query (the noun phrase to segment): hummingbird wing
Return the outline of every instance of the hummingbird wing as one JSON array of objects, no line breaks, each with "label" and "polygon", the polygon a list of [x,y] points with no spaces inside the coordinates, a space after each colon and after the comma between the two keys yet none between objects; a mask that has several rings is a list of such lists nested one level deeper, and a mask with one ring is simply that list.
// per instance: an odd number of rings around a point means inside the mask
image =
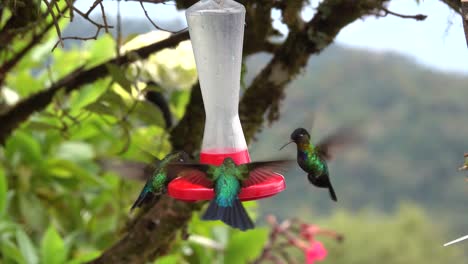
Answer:
[{"label": "hummingbird wing", "polygon": [[334,153],[336,153],[338,149],[345,147],[360,140],[360,136],[359,135],[354,127],[342,127],[336,131],[332,134],[326,137],[319,142],[316,147],[318,154],[323,158],[327,160],[334,158]]},{"label": "hummingbird wing", "polygon": [[253,185],[258,184],[265,181],[274,174],[279,174],[284,173],[287,169],[295,164],[296,160],[278,160],[274,161],[268,161],[254,162],[246,164],[239,165],[242,173],[241,176],[242,186],[247,187]]},{"label": "hummingbird wing", "polygon": [[102,170],[106,171],[110,171],[115,173],[121,177],[134,180],[145,181],[149,179],[152,175],[156,168],[157,168],[160,161],[159,160],[152,164],[137,161],[133,161],[117,159],[97,159],[97,162],[100,166]]},{"label": "hummingbird wing", "polygon": [[173,177],[182,177],[195,184],[206,186],[212,188],[214,179],[212,177],[210,173],[208,173],[210,166],[206,164],[194,163],[172,163],[168,165],[168,173]]}]

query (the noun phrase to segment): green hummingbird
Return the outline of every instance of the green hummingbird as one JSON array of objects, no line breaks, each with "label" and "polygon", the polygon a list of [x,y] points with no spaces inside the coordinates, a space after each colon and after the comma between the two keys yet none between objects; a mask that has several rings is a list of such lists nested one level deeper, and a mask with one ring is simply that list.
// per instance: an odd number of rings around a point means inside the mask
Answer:
[{"label": "green hummingbird", "polygon": [[291,143],[296,143],[297,149],[297,162],[301,169],[307,173],[307,177],[310,183],[319,188],[328,188],[332,200],[336,202],[337,198],[336,194],[330,180],[328,167],[327,163],[332,157],[331,149],[336,146],[341,145],[345,145],[356,139],[356,134],[354,130],[350,128],[343,128],[325,138],[315,145],[311,144],[311,137],[305,128],[296,128],[290,136],[291,141],[282,146],[280,150],[282,149]]},{"label": "green hummingbird", "polygon": [[[223,164],[217,166],[196,163],[190,164],[178,164],[170,165],[172,171],[173,167],[179,176],[185,177],[193,182],[214,188],[215,196],[202,217],[203,220],[220,220],[233,228],[237,228],[243,231],[255,228],[253,223],[239,199],[238,195],[242,187],[247,187],[262,182],[274,173],[279,173],[285,169],[288,164],[291,164],[295,161],[279,160],[273,161],[255,162],[237,165],[232,158],[224,158]],[[192,173],[188,172],[192,169]]]},{"label": "green hummingbird", "polygon": [[151,177],[148,178],[146,183],[140,193],[137,199],[131,207],[131,212],[135,207],[140,207],[145,204],[154,199],[159,199],[161,195],[165,194],[167,191],[167,187],[170,182],[178,176],[168,168],[168,164],[188,162],[189,158],[188,154],[182,151],[178,151],[169,154],[163,159],[159,162],[153,172]]}]

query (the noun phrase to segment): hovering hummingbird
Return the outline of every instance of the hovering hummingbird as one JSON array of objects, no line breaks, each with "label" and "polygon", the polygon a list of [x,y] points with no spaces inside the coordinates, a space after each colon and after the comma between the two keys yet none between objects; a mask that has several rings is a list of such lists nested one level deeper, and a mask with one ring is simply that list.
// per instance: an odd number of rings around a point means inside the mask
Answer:
[{"label": "hovering hummingbird", "polygon": [[329,171],[327,163],[332,157],[331,148],[340,145],[345,145],[356,139],[356,133],[350,128],[342,128],[324,139],[315,145],[310,143],[311,137],[305,128],[296,128],[290,136],[291,141],[282,146],[280,150],[282,149],[291,143],[296,143],[297,149],[297,164],[308,174],[307,177],[310,183],[319,188],[328,188],[332,200],[336,202],[337,200],[336,194],[329,178]]},{"label": "hovering hummingbird", "polygon": [[167,187],[170,182],[178,176],[173,173],[168,169],[168,165],[174,163],[180,163],[187,162],[189,158],[188,154],[182,151],[178,151],[169,154],[163,159],[159,163],[154,170],[151,177],[147,179],[147,181],[139,195],[137,199],[131,207],[131,211],[135,208],[147,203],[153,199],[159,199],[161,195],[167,193]]},{"label": "hovering hummingbird", "polygon": [[162,194],[166,193],[166,189],[169,182],[175,178],[176,176],[167,169],[167,166],[172,163],[179,162],[186,162],[190,160],[188,154],[182,151],[177,151],[169,154],[161,160],[157,159],[151,154],[143,151],[151,156],[154,162],[150,164],[144,162],[107,158],[97,158],[96,161],[104,171],[111,171],[126,179],[142,181],[146,181],[146,182],[139,196],[131,208],[132,211],[136,207],[140,207],[153,199],[159,199]]},{"label": "hovering hummingbird", "polygon": [[[284,160],[257,162],[236,165],[233,159],[228,157],[224,159],[223,163],[218,166],[194,163],[176,164],[169,166],[171,170],[174,168],[179,176],[186,177],[192,182],[200,184],[214,188],[215,196],[213,200],[209,204],[208,208],[202,217],[203,220],[220,220],[232,227],[237,228],[243,231],[254,228],[254,224],[249,217],[238,196],[242,187],[247,187],[262,182],[274,173],[278,173],[284,170],[286,166],[295,161],[288,161]],[[186,173],[190,170],[196,173]],[[180,173],[185,171],[185,174]]]}]

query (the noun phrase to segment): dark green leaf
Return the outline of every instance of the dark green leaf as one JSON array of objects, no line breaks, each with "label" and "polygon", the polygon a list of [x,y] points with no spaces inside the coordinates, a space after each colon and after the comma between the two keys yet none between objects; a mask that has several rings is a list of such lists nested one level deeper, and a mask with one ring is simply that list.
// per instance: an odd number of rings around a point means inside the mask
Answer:
[{"label": "dark green leaf", "polygon": [[112,116],[116,114],[115,113],[112,109],[108,103],[106,103],[98,101],[98,102],[93,103],[86,106],[85,109],[89,111],[93,112],[100,115],[108,115]]},{"label": "dark green leaf", "polygon": [[37,121],[31,121],[27,123],[29,129],[37,131],[49,131],[52,129],[58,129],[58,127],[54,125],[45,122]]},{"label": "dark green leaf", "polygon": [[11,260],[19,264],[28,264],[27,262],[20,251],[16,245],[9,240],[5,239],[0,239],[0,242],[1,254],[5,260]]},{"label": "dark green leaf", "polygon": [[100,96],[105,93],[108,86],[109,79],[103,79],[105,80],[98,81],[92,84],[93,85],[88,85],[78,91],[74,93],[70,100],[70,108],[75,112],[79,111],[80,109],[97,101]]},{"label": "dark green leaf", "polygon": [[131,85],[132,83],[126,78],[125,73],[120,67],[114,64],[106,64],[106,66],[110,74],[115,82],[116,82],[129,93],[131,93]]},{"label": "dark green leaf", "polygon": [[147,101],[139,101],[135,109],[135,113],[138,117],[149,125],[154,125],[158,126],[163,127],[165,126],[165,122],[162,114],[160,110],[155,106],[151,103]]},{"label": "dark green leaf", "polygon": [[42,158],[41,149],[39,142],[35,139],[29,134],[29,135],[22,131],[16,131],[8,140],[6,144],[6,155],[9,159],[11,163],[18,158],[24,161],[33,163],[40,162]]}]

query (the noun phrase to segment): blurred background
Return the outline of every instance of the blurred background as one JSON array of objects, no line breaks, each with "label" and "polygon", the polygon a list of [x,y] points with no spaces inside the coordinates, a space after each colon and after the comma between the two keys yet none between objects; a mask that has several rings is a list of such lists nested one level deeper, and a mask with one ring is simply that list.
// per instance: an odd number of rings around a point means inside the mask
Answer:
[{"label": "blurred background", "polygon": [[[249,147],[252,160],[295,157],[295,147],[291,146],[277,152],[297,126],[311,129],[312,140],[316,142],[341,126],[359,122],[365,141],[344,150],[329,165],[331,178],[338,196],[338,203],[331,201],[325,189],[318,189],[307,183],[306,175],[298,167],[286,175],[287,189],[274,197],[245,204],[259,226],[257,230],[244,233],[229,228],[220,223],[202,222],[195,212],[188,229],[193,239],[176,239],[168,253],[153,263],[246,263],[258,257],[272,228],[265,221],[265,215],[272,214],[281,220],[296,218],[336,231],[345,237],[341,244],[323,237],[329,255],[322,263],[435,263],[468,263],[468,241],[442,248],[443,243],[468,234],[468,185],[459,169],[463,163],[463,153],[468,150],[465,138],[468,133],[466,94],[468,79],[468,53],[460,15],[441,1],[418,1],[394,0],[386,8],[406,14],[425,14],[429,16],[424,22],[392,16],[378,17],[371,16],[348,25],[337,36],[334,43],[319,54],[311,56],[303,70],[289,83],[280,106],[279,119],[263,128]],[[97,160],[107,158],[151,162],[151,155],[162,159],[171,149],[165,112],[144,99],[143,91],[153,90],[164,94],[175,123],[184,116],[191,88],[197,79],[190,42],[185,41],[175,49],[162,51],[125,69],[109,68],[110,76],[88,84],[78,92],[57,94],[49,106],[22,124],[7,140],[0,152],[0,263],[85,263],[99,256],[125,233],[136,216],[128,214],[129,208],[143,186],[143,182],[118,176],[115,172],[102,170]],[[58,38],[53,31],[38,45],[7,75],[0,94],[3,110],[56,81],[83,62],[89,68],[115,56],[117,38],[121,38],[120,53],[166,38],[169,34],[154,30],[138,2],[120,2],[121,36],[117,36],[115,28],[93,40],[67,40],[64,47],[50,52]],[[177,10],[174,3],[144,5],[158,25],[166,29],[179,30],[186,27],[183,10]],[[242,94],[271,58],[271,54],[260,52],[244,58]],[[72,22],[62,21],[63,36],[92,36],[96,28],[77,15]],[[117,1],[103,1],[108,23],[117,25]],[[320,1],[309,1],[300,14],[306,20],[313,18]],[[272,11],[273,26],[286,36],[288,29],[282,22],[280,11]],[[76,8],[87,10],[94,1],[81,0],[76,2]],[[304,258],[299,250],[291,249],[291,257],[301,264]],[[102,23],[99,8],[89,14]],[[157,81],[156,87],[148,87],[149,80]],[[21,48],[24,43],[18,41],[14,44]]]}]

